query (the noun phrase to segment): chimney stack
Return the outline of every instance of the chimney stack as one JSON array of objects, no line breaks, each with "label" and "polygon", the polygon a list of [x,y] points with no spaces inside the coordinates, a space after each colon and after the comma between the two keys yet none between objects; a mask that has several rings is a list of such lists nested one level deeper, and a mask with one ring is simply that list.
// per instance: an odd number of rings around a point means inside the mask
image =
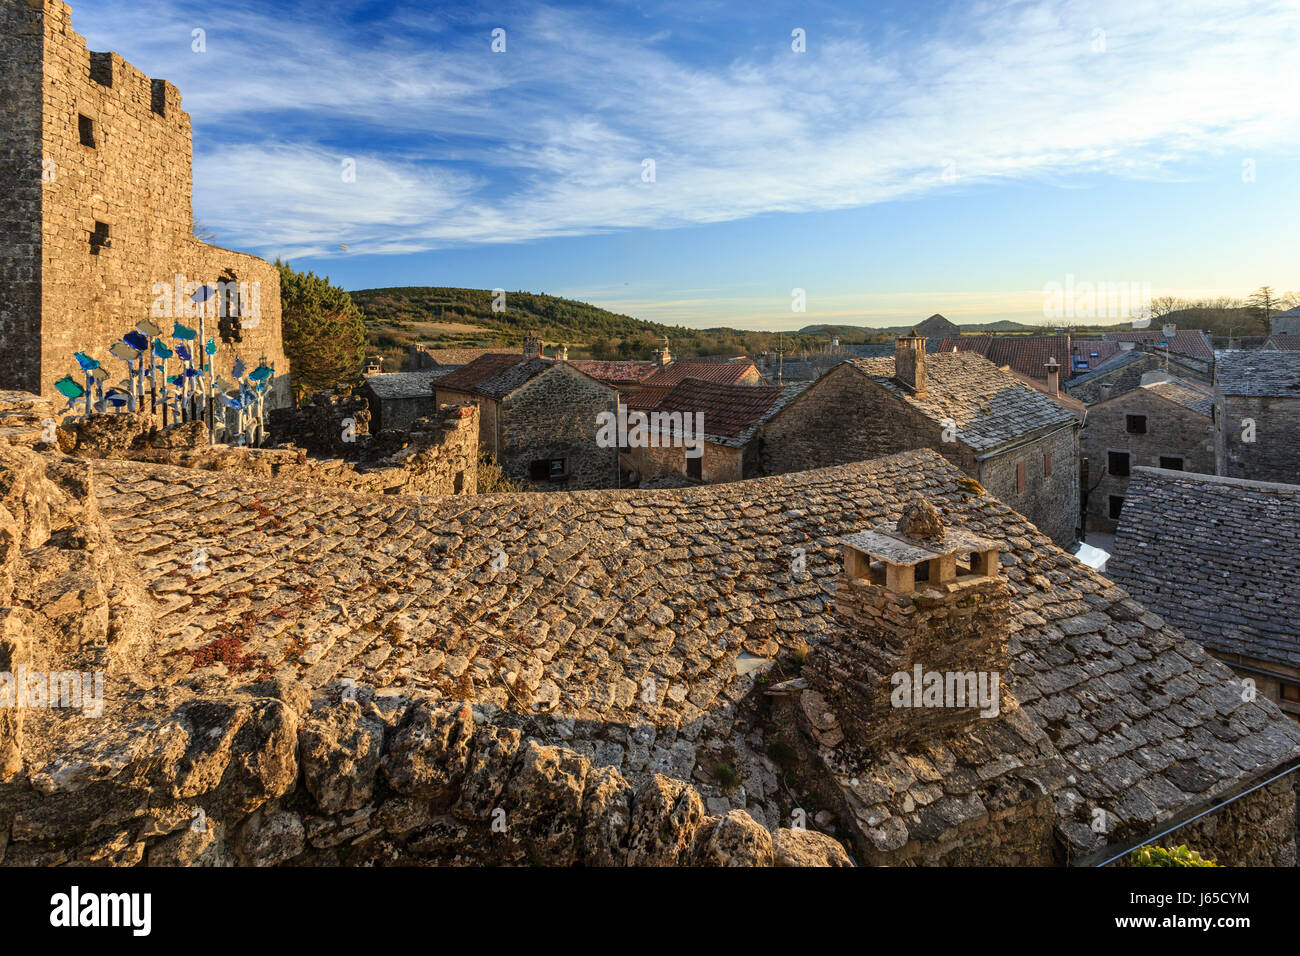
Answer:
[{"label": "chimney stack", "polygon": [[897,337],[895,345],[895,380],[910,389],[914,395],[921,396],[926,395],[926,339],[913,328],[909,335]]},{"label": "chimney stack", "polygon": [[843,538],[845,564],[837,595],[837,630],[810,655],[807,669],[810,685],[825,700],[851,747],[875,751],[935,740],[938,736],[973,727],[978,720],[999,713],[1002,678],[1007,674],[1010,596],[1000,570],[998,543],[959,528],[948,528],[928,501],[917,498],[906,508],[902,520]]},{"label": "chimney stack", "polygon": [[1054,357],[1051,357],[1046,365],[1047,375],[1047,386],[1049,394],[1055,397],[1059,395],[1059,378],[1060,366]]},{"label": "chimney stack", "polygon": [[561,345],[556,357],[559,361],[568,361],[567,342]]},{"label": "chimney stack", "polygon": [[542,340],[537,336],[530,333],[525,335],[523,346],[523,358],[526,360],[532,358],[540,357],[542,348]]}]

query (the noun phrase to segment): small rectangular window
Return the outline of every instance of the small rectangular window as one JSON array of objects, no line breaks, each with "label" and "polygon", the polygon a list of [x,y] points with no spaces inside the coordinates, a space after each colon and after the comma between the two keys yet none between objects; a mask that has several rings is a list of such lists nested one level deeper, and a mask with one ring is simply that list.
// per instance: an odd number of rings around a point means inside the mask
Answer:
[{"label": "small rectangular window", "polygon": [[1026,486],[1026,472],[1025,463],[1022,461],[1017,463],[1016,468],[1016,493],[1023,493]]},{"label": "small rectangular window", "polygon": [[163,117],[166,117],[166,85],[165,81],[158,79],[151,79],[151,110],[156,114]]},{"label": "small rectangular window", "polygon": [[546,480],[549,475],[549,462],[546,460],[535,460],[530,463],[529,475],[530,479],[535,481]]},{"label": "small rectangular window", "polygon": [[1112,476],[1125,477],[1130,475],[1130,457],[1128,452],[1115,452],[1108,452],[1108,470]]},{"label": "small rectangular window", "polygon": [[1147,430],[1147,417],[1143,415],[1130,414],[1125,416],[1126,431],[1131,434],[1146,434]]},{"label": "small rectangular window", "polygon": [[1051,452],[1044,452],[1044,477],[1051,477],[1053,473],[1053,458]]},{"label": "small rectangular window", "polygon": [[95,82],[106,87],[113,87],[112,52],[89,52],[90,78]]},{"label": "small rectangular window", "polygon": [[549,463],[549,477],[553,479],[557,479],[565,477],[567,473],[566,468],[566,459],[552,459]]},{"label": "small rectangular window", "polygon": [[1184,470],[1184,459],[1180,457],[1159,456],[1159,467],[1163,469],[1182,471]]},{"label": "small rectangular window", "polygon": [[1111,495],[1109,498],[1109,518],[1113,520],[1118,520],[1120,516],[1124,501],[1124,496]]},{"label": "small rectangular window", "polygon": [[91,148],[96,148],[94,121],[85,115],[78,114],[78,130],[81,145]]},{"label": "small rectangular window", "polygon": [[101,249],[107,248],[111,247],[110,225],[96,221],[89,240],[91,254],[98,255]]}]

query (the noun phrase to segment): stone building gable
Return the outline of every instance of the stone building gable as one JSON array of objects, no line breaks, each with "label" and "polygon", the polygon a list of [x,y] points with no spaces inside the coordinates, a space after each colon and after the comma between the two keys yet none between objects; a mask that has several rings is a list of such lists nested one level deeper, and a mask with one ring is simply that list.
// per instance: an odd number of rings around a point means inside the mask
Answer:
[{"label": "stone building gable", "polygon": [[951,457],[957,456],[964,471],[975,473],[974,457],[967,446],[942,441],[942,427],[920,411],[902,402],[872,377],[863,374],[852,363],[838,365],[787,404],[760,429],[762,467],[764,474],[779,474],[873,458],[920,447],[931,448]]},{"label": "stone building gable", "polygon": [[1300,428],[1295,427],[1300,418],[1300,352],[1269,350],[1229,350],[1218,353],[1214,380],[1215,413],[1216,473],[1230,476],[1259,481],[1292,482],[1300,475]]},{"label": "stone building gable", "polygon": [[512,383],[494,379],[495,388],[503,393],[498,405],[501,452],[499,458],[504,471],[513,478],[536,481],[531,472],[535,462],[563,461],[563,479],[546,477],[537,487],[555,490],[617,486],[618,478],[618,446],[602,448],[596,443],[600,413],[617,414],[618,391],[563,362],[548,362],[536,369],[523,368],[540,360],[531,360],[509,370],[502,379],[517,373],[522,382],[511,387]]}]

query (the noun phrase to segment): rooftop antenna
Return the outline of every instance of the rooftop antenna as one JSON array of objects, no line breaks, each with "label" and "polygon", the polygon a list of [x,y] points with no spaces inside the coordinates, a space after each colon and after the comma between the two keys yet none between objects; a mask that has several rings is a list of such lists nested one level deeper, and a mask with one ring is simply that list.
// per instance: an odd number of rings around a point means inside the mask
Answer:
[{"label": "rooftop antenna", "polygon": [[774,349],[778,356],[778,386],[783,386],[783,356],[786,351],[783,344],[783,333],[778,332],[778,346]]}]

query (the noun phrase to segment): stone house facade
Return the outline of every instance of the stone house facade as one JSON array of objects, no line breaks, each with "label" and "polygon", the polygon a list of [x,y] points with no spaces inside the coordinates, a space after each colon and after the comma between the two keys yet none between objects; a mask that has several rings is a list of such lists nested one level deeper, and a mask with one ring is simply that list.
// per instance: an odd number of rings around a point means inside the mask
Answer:
[{"label": "stone house facade", "polygon": [[1212,397],[1181,383],[1162,382],[1134,388],[1089,407],[1087,422],[1079,436],[1086,530],[1114,532],[1126,499],[1131,471],[1139,465],[1191,472],[1212,473],[1214,469],[1214,430],[1211,415]]},{"label": "stone house facade", "polygon": [[[237,355],[252,365],[263,357],[276,368],[271,405],[290,403],[289,364],[282,347],[278,270],[262,259],[206,244],[193,237],[191,123],[178,90],[164,80],[149,78],[114,53],[91,53],[72,26],[70,9],[60,0],[36,0],[0,4],[0,180],[6,183],[0,209],[0,386],[54,396],[53,382],[76,368],[72,353],[81,349],[106,362],[108,347],[146,316],[169,330],[174,319],[217,339],[216,372],[227,375]],[[212,296],[199,308],[190,298],[199,286],[229,283],[230,295]],[[218,317],[218,301],[238,320],[223,323]]]},{"label": "stone house facade", "polygon": [[1215,453],[1217,474],[1260,481],[1295,482],[1300,475],[1300,372],[1300,352],[1276,350],[1233,350],[1218,352],[1214,385]]},{"label": "stone house facade", "polygon": [[972,351],[926,354],[924,337],[901,337],[893,358],[853,359],[834,368],[776,414],[761,428],[761,473],[778,474],[874,458],[906,450],[930,448],[945,456],[991,493],[1030,518],[1061,547],[1073,543],[1079,521],[1078,418],[1058,403]]},{"label": "stone house facade", "polygon": [[566,490],[617,487],[619,472],[617,443],[603,448],[597,441],[602,412],[617,415],[618,391],[564,362],[543,358],[533,352],[531,357],[486,355],[435,381],[437,404],[476,403],[480,412],[480,448],[495,457],[507,477],[529,483],[539,490]]}]

